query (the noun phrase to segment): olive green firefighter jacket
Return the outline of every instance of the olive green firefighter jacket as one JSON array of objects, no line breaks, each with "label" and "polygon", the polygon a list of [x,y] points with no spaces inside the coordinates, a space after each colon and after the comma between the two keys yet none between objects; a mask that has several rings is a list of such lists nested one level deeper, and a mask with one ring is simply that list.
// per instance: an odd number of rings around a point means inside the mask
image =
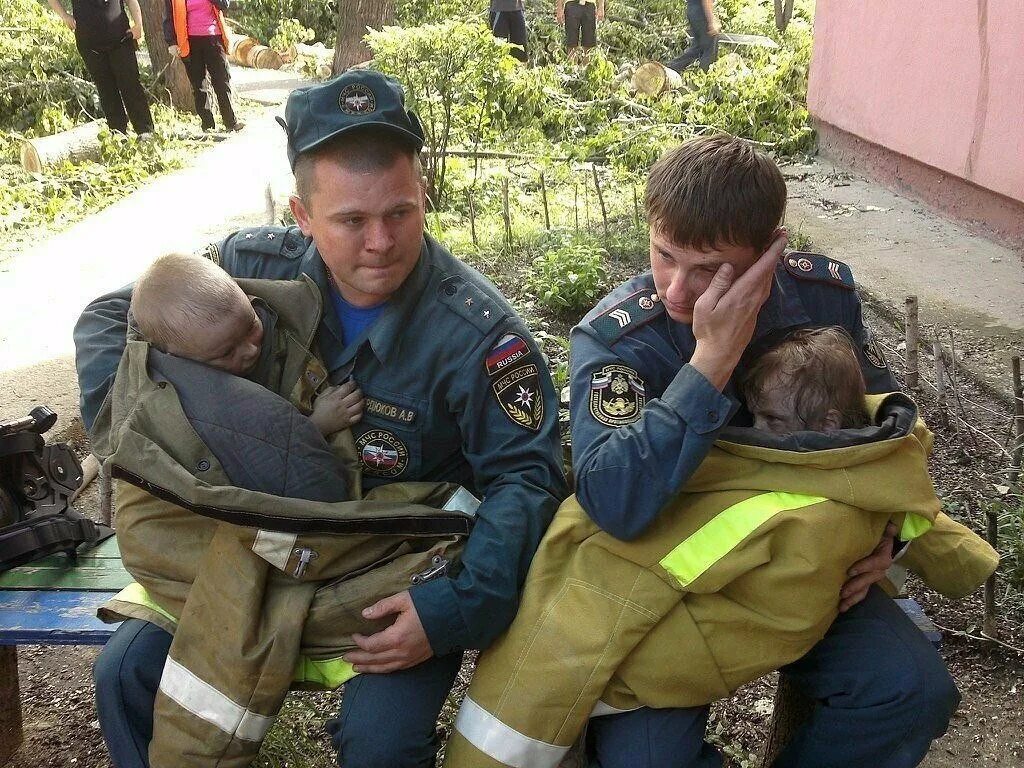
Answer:
[{"label": "olive green firefighter jacket", "polygon": [[738,687],[803,656],[825,633],[837,615],[839,593],[848,567],[874,549],[890,519],[896,523],[904,540],[916,539],[929,529],[941,509],[925,466],[932,439],[911,401],[899,394],[868,397],[872,428],[779,436],[751,429],[727,429],[683,490],[639,539],[623,542],[599,530],[572,496],[561,506],[531,566],[519,614],[508,632],[482,655],[446,750],[447,768],[554,768],[590,717],[647,706],[661,708],[703,705],[725,697]]},{"label": "olive green firefighter jacket", "polygon": [[[360,611],[377,600],[442,573],[454,561],[471,526],[476,499],[458,486],[444,483],[396,483],[352,500],[352,475],[308,420],[285,399],[256,383],[151,349],[145,341],[129,341],[108,397],[93,429],[93,449],[120,482],[115,522],[123,561],[136,582],[100,610],[104,619],[143,618],[175,634],[156,698],[151,766],[249,766],[291,683],[336,686],[355,674],[341,655],[352,648],[351,633],[373,633],[384,625],[363,619]],[[306,407],[322,380],[308,346],[319,317],[319,291],[303,282],[245,281],[246,292],[258,292],[279,313],[268,347],[274,385]]]}]

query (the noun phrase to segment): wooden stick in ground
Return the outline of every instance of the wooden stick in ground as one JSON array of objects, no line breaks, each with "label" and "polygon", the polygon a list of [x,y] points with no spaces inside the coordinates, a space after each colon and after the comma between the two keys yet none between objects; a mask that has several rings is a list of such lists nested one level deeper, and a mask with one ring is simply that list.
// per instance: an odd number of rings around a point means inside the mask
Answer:
[{"label": "wooden stick in ground", "polygon": [[[994,639],[998,637],[998,631],[995,594],[996,590],[996,572],[993,572],[986,580],[983,593],[984,597],[984,609],[982,633]],[[995,550],[998,545],[998,525],[996,511],[990,506],[986,509],[987,527],[987,540]]]},{"label": "wooden stick in ground", "polygon": [[608,221],[606,207],[603,199],[603,195],[596,166],[592,164],[591,169],[601,213],[602,219],[604,238],[607,243],[609,235]]},{"label": "wooden stick in ground", "polygon": [[936,420],[939,426],[943,428],[948,428],[948,415],[946,409],[946,397],[945,368],[941,343],[937,339],[933,341],[934,370],[936,379],[937,395],[937,416]]},{"label": "wooden stick in ground", "polygon": [[1009,475],[1009,483],[1011,487],[1017,484],[1021,474],[1024,457],[1024,384],[1022,384],[1021,357],[1015,356],[1011,361],[1013,381],[1014,403],[1014,417],[1016,445],[1013,451],[1013,460]]},{"label": "wooden stick in ground", "polygon": [[468,189],[467,192],[470,221],[471,237],[474,247],[478,245],[475,221],[475,206],[473,193],[472,189]]},{"label": "wooden stick in ground", "polygon": [[636,186],[632,184],[633,201],[635,225],[638,230],[641,228],[640,210],[638,196]]},{"label": "wooden stick in ground", "polygon": [[579,216],[578,193],[578,185],[574,182],[574,218],[575,230],[577,234],[579,231]]},{"label": "wooden stick in ground", "polygon": [[908,388],[916,390],[919,385],[919,359],[918,355],[919,335],[918,312],[918,300],[916,296],[908,296],[905,300],[906,322],[906,335],[905,339],[906,347],[905,353],[906,359],[906,384]]},{"label": "wooden stick in ground", "polygon": [[543,205],[545,226],[546,230],[550,231],[551,227],[548,201],[545,176],[543,170],[540,174],[540,183]]},{"label": "wooden stick in ground", "polygon": [[512,233],[509,198],[509,186],[507,177],[502,177],[502,210],[504,222],[505,237],[505,241],[508,246],[511,246],[512,240]]}]

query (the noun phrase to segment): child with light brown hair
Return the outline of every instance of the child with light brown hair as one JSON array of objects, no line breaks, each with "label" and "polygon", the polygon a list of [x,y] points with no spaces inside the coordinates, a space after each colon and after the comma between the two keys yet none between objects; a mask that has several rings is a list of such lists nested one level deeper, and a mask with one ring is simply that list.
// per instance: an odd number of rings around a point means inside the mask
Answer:
[{"label": "child with light brown hair", "polygon": [[[203,257],[173,253],[158,258],[135,283],[130,306],[130,317],[141,336],[154,347],[166,353],[185,358],[255,381],[275,392],[273,339],[278,327],[278,314],[262,299],[248,296],[233,278],[211,261]],[[325,437],[347,428],[362,418],[363,396],[353,380],[340,385],[326,388],[313,398],[310,419]],[[289,392],[277,392],[288,398]]]},{"label": "child with light brown hair", "polygon": [[752,427],[778,434],[801,431],[833,432],[842,429],[863,427],[869,425],[865,404],[866,385],[851,337],[841,328],[833,326],[798,330],[790,335],[781,343],[759,356],[741,381],[741,387],[754,421]]}]

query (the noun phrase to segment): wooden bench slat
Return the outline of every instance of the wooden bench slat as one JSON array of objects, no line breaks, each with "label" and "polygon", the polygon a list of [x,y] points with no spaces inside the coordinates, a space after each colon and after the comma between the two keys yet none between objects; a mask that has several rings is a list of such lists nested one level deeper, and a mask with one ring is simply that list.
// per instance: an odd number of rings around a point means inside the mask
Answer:
[{"label": "wooden bench slat", "polygon": [[96,609],[112,595],[108,592],[77,592],[42,590],[11,590],[0,592],[0,645],[40,644],[49,645],[75,644],[84,645],[102,645],[114,632],[116,625],[103,624],[95,615]]},{"label": "wooden bench slat", "polygon": [[116,537],[111,537],[92,549],[83,551],[73,558],[65,554],[52,555],[0,574],[0,590],[32,590],[41,589],[116,592],[128,585],[132,580],[130,575],[125,571],[121,562]]}]

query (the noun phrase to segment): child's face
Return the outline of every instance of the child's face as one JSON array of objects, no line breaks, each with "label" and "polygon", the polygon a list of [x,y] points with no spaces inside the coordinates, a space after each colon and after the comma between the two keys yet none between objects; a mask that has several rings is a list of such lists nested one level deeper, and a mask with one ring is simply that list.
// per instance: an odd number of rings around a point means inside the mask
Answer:
[{"label": "child's face", "polygon": [[244,376],[252,370],[258,361],[263,339],[263,326],[247,297],[240,293],[239,303],[233,311],[226,312],[220,321],[197,331],[187,349],[167,349],[171,353],[197,361],[239,376]]},{"label": "child's face", "polygon": [[825,426],[824,422],[808,424],[799,418],[796,412],[794,392],[791,381],[775,374],[768,377],[757,401],[748,404],[754,419],[754,428],[777,434],[783,434],[801,431],[822,431]]}]

